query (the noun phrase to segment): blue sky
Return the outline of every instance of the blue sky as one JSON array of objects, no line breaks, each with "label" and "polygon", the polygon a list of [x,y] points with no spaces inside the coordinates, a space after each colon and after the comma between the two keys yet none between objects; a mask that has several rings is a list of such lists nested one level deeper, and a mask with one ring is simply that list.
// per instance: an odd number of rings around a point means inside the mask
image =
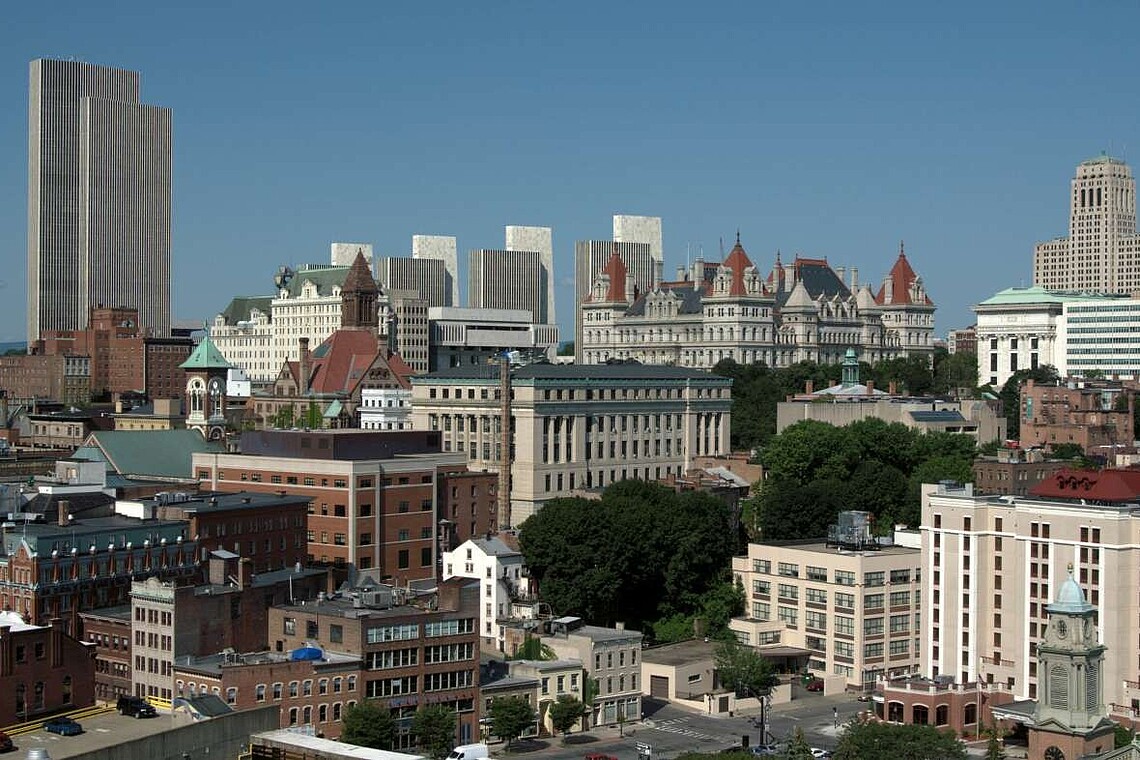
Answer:
[{"label": "blue sky", "polygon": [[379,255],[407,254],[413,234],[456,234],[463,262],[470,247],[500,247],[505,224],[553,226],[559,320],[570,333],[573,241],[609,237],[614,212],[663,216],[667,274],[701,246],[709,259],[739,230],[752,260],[765,272],[779,249],[859,268],[861,280],[879,281],[894,261],[900,238],[936,304],[938,332],[971,323],[970,305],[1009,285],[1030,284],[1033,242],[1067,233],[1067,185],[1077,162],[1105,150],[1129,158],[1129,146],[1140,155],[1136,3],[1097,3],[1093,13],[1071,3],[591,3],[261,3],[54,2],[5,6],[0,40],[0,341],[24,338],[26,253],[27,62],[38,57],[73,58],[141,71],[143,101],[174,108],[174,317],[208,319],[237,294],[268,293],[278,264],[326,260],[333,240],[373,242]]}]

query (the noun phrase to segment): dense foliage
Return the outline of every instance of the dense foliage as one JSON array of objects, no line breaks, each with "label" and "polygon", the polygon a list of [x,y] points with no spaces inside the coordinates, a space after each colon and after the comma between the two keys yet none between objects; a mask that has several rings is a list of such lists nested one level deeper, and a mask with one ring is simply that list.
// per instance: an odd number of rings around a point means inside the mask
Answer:
[{"label": "dense foliage", "polygon": [[1034,369],[1027,369],[1014,372],[1000,390],[999,397],[1002,403],[1002,409],[1007,421],[1007,439],[1014,440],[1019,439],[1021,414],[1020,394],[1021,386],[1026,380],[1033,379],[1037,384],[1055,383],[1059,380],[1059,376],[1055,368],[1049,365],[1042,365]]},{"label": "dense foliage", "polygon": [[384,750],[392,750],[395,744],[397,725],[385,703],[370,699],[365,699],[347,708],[344,714],[341,741],[355,745]]},{"label": "dense foliage", "polygon": [[950,479],[960,482],[973,481],[971,465],[977,448],[972,437],[956,434],[919,432],[900,424],[870,418],[842,427],[810,420],[797,423],[771,439],[758,455],[768,477],[746,511],[754,537],[766,540],[779,540],[823,537],[840,510],[861,510],[873,513],[879,532],[888,532],[894,524],[917,525],[920,519],[921,484]]},{"label": "dense foliage", "polygon": [[768,693],[777,680],[770,662],[759,654],[755,648],[741,644],[734,638],[728,638],[717,645],[714,656],[717,673],[723,686],[734,691],[737,695],[745,697],[757,697]]},{"label": "dense foliage", "polygon": [[453,747],[456,733],[457,717],[454,711],[441,705],[432,705],[419,708],[413,716],[411,730],[418,747],[435,760],[440,760],[448,755]]},{"label": "dense foliage", "polygon": [[549,713],[554,732],[565,734],[569,733],[587,713],[587,707],[577,698],[567,694],[561,694],[549,709]]},{"label": "dense foliage", "polygon": [[905,758],[909,760],[964,760],[967,756],[965,747],[951,731],[943,731],[929,725],[897,724],[873,722],[854,722],[847,725],[834,754],[835,760],[869,760],[881,758]]},{"label": "dense foliage", "polygon": [[503,697],[493,700],[490,711],[491,725],[491,733],[505,741],[508,750],[511,742],[536,723],[537,719],[537,714],[526,700],[518,697]]},{"label": "dense foliage", "polygon": [[[706,635],[720,635],[730,617],[743,611],[743,593],[730,577],[731,557],[743,549],[742,537],[727,504],[710,495],[698,492],[677,493],[665,486],[639,481],[623,481],[606,488],[600,500],[569,498],[552,500],[520,527],[519,542],[529,568],[555,615],[575,614],[595,624],[610,625],[621,621],[659,641],[692,637],[695,619]],[[656,636],[658,624],[664,635]]]},{"label": "dense foliage", "polygon": [[[807,382],[811,381],[815,389],[821,389],[841,379],[842,368],[839,364],[821,365],[810,362],[802,362],[786,368],[772,369],[761,363],[743,365],[724,359],[713,368],[713,372],[733,379],[731,443],[734,449],[751,449],[763,446],[775,434],[777,404],[788,396],[804,392]],[[964,390],[971,394],[976,391],[977,379],[976,355],[972,353],[947,354],[944,349],[935,349],[932,369],[921,356],[888,360],[873,366],[860,363],[860,382],[873,381],[876,387],[886,390],[893,381],[900,393],[918,394],[947,394]]]}]

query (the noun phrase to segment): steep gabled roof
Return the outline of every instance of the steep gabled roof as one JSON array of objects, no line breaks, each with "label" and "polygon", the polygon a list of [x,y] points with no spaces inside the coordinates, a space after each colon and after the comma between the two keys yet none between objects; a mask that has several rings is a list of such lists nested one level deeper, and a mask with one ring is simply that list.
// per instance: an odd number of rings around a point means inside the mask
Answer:
[{"label": "steep gabled roof", "polygon": [[358,249],[356,256],[341,286],[342,293],[353,292],[380,292],[376,282],[372,276],[371,269],[363,253],[362,249]]},{"label": "steep gabled roof", "polygon": [[222,313],[226,324],[232,326],[241,321],[249,320],[254,308],[267,316],[271,315],[272,296],[238,296],[233,298]]},{"label": "steep gabled roof", "polygon": [[220,453],[224,451],[224,446],[217,442],[206,441],[198,431],[187,429],[138,431],[99,431],[91,433],[76,454],[76,458],[107,461],[114,473],[130,476],[145,476],[163,478],[189,478],[193,477],[192,454],[205,452]]},{"label": "steep gabled roof", "polygon": [[623,302],[626,298],[626,281],[628,274],[627,267],[621,259],[616,246],[602,271],[609,277],[609,287],[605,298],[607,302]]},{"label": "steep gabled roof", "polygon": [[814,309],[816,305],[809,294],[807,289],[802,281],[797,280],[791,291],[788,295],[783,305],[784,309],[804,308],[809,309]]},{"label": "steep gabled roof", "polygon": [[777,306],[782,308],[795,287],[788,288],[788,281],[793,278],[797,285],[801,283],[813,301],[822,294],[828,298],[838,296],[842,299],[848,299],[851,294],[850,290],[825,259],[802,258],[797,256],[791,265],[776,264],[778,268],[769,279],[773,288],[777,289],[776,296]]},{"label": "steep gabled roof", "polygon": [[[702,297],[709,284],[705,282],[700,289],[696,289],[691,281],[658,283],[657,292],[666,291],[682,300],[678,308],[678,314],[699,314],[703,312]],[[644,316],[648,294],[641,294],[624,314],[627,316]]]},{"label": "steep gabled roof", "polygon": [[729,292],[729,296],[741,296],[746,295],[746,289],[744,283],[744,274],[746,269],[753,266],[740,241],[740,235],[738,230],[735,245],[723,262],[723,266],[732,271],[732,280]]},{"label": "steep gabled roof", "polygon": [[232,369],[233,365],[228,362],[213,342],[207,332],[191,354],[179,367],[183,369]]},{"label": "steep gabled roof", "polygon": [[[931,299],[924,294],[922,300],[916,303],[911,296],[911,287],[918,278],[906,257],[902,244],[900,242],[900,250],[898,258],[889,273],[891,280],[891,304],[900,304],[933,305]],[[881,305],[885,303],[886,293],[886,283],[880,287],[875,299],[877,303]]]}]

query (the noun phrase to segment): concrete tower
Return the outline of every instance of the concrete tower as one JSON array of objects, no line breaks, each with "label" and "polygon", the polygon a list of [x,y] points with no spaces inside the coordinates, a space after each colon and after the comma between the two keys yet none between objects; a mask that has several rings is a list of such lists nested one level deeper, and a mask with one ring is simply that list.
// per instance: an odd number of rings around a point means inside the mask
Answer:
[{"label": "concrete tower", "polygon": [[28,340],[36,340],[41,330],[76,330],[85,328],[90,310],[97,305],[138,307],[141,324],[158,337],[170,334],[171,187],[171,110],[139,103],[139,73],[72,61],[36,60],[30,64],[29,101],[28,268]]}]

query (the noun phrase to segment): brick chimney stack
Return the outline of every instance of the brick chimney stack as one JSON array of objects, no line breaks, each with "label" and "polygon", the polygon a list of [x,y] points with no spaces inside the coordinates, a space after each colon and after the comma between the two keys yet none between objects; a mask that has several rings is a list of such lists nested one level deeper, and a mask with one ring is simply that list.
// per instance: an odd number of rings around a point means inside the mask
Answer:
[{"label": "brick chimney stack", "polygon": [[309,340],[306,336],[299,339],[299,358],[298,367],[300,391],[300,395],[304,395],[308,393],[309,389],[309,367],[310,363],[309,344]]},{"label": "brick chimney stack", "polygon": [[58,526],[63,527],[70,525],[70,512],[69,501],[65,500],[58,501]]},{"label": "brick chimney stack", "polygon": [[874,395],[875,385],[873,380],[868,380],[866,384],[866,393],[870,396]]}]

